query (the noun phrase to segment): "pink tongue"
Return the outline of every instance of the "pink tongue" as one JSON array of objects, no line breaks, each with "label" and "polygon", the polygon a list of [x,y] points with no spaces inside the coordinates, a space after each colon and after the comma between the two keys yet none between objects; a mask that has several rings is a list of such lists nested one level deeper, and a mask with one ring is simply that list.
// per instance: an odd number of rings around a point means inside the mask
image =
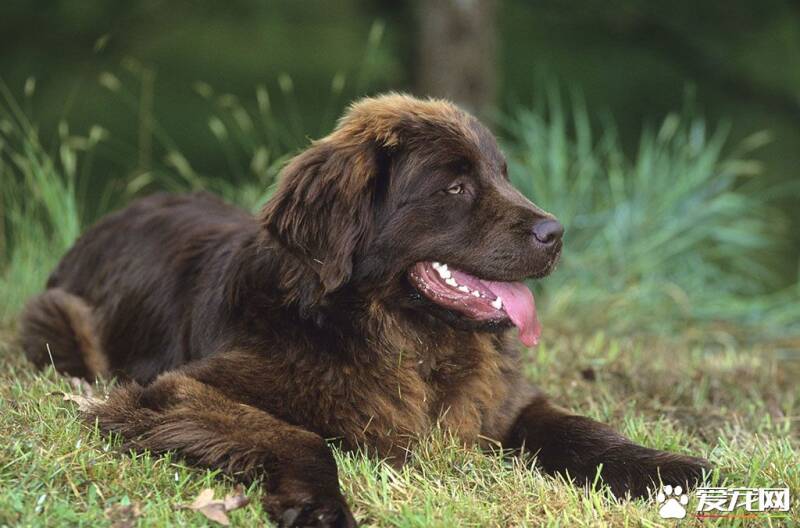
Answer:
[{"label": "pink tongue", "polygon": [[523,344],[529,347],[536,346],[541,332],[541,326],[537,317],[534,298],[531,292],[523,282],[504,282],[482,281],[492,292],[493,294],[502,298],[503,307],[511,320],[519,329],[519,337]]}]

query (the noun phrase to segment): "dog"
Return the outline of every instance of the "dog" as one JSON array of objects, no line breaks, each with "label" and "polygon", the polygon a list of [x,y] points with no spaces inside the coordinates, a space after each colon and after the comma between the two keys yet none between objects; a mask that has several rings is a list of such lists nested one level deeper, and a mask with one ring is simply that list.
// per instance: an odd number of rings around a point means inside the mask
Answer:
[{"label": "dog", "polygon": [[343,449],[361,449],[400,466],[416,440],[438,426],[468,445],[501,446],[511,454],[533,453],[525,459],[546,472],[566,474],[578,484],[590,485],[598,474],[617,496],[642,497],[658,482],[691,486],[711,467],[704,459],[640,447],[605,425],[560,408],[522,377],[517,339],[527,346],[537,345],[541,331],[532,294],[522,281],[550,274],[561,254],[563,229],[557,220],[518,192],[509,181],[506,162],[491,131],[452,103],[391,94],[354,102],[330,135],[313,143],[284,167],[278,189],[256,217],[207,194],[149,196],[103,219],[78,240],[50,276],[45,292],[30,300],[21,318],[20,338],[27,357],[40,368],[52,363],[59,371],[89,379],[117,377],[121,382],[103,403],[94,404],[85,415],[104,432],[120,434],[128,447],[159,453],[174,451],[196,465],[220,470],[238,480],[263,482],[265,511],[281,526],[356,526],[340,490],[336,464],[327,440],[332,438]]}]

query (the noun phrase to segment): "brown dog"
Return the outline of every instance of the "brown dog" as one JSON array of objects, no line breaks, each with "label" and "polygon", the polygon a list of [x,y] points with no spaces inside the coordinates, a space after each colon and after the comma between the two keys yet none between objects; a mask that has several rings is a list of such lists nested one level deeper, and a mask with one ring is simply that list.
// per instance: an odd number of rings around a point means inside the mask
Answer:
[{"label": "brown dog", "polygon": [[82,377],[117,376],[127,380],[89,414],[104,431],[119,433],[132,447],[160,452],[174,450],[198,465],[220,469],[238,479],[264,479],[266,509],[283,526],[354,526],[354,520],[340,492],[335,462],[325,438],[336,438],[344,449],[361,447],[399,464],[414,441],[437,424],[471,445],[494,440],[516,452],[531,451],[544,471],[567,473],[579,483],[591,482],[598,471],[616,495],[642,496],[657,481],[686,485],[695,483],[708,465],[705,460],[638,447],[606,426],[555,407],[523,379],[511,330],[516,325],[522,343],[536,345],[540,331],[532,295],[520,280],[548,275],[560,255],[562,228],[554,218],[531,203],[509,184],[505,162],[491,133],[476,120],[447,102],[388,95],[355,103],[333,132],[293,159],[283,171],[281,186],[257,219],[208,195],[148,197],[104,219],[80,238],[49,279],[46,292],[31,300],[23,316],[21,336],[27,356],[40,367],[53,362],[59,370]]}]

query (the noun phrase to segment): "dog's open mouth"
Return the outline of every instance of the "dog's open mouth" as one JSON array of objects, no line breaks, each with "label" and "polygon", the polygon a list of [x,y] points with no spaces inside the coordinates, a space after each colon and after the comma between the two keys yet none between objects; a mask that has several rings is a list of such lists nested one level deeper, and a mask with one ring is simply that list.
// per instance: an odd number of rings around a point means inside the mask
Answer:
[{"label": "dog's open mouth", "polygon": [[521,282],[500,282],[481,279],[438,262],[419,262],[412,267],[409,273],[410,280],[417,289],[430,300],[443,307],[460,312],[470,318],[483,321],[493,321],[510,320],[519,330],[519,339],[527,346],[537,346],[541,331],[541,327],[537,317],[534,298],[527,286]]}]

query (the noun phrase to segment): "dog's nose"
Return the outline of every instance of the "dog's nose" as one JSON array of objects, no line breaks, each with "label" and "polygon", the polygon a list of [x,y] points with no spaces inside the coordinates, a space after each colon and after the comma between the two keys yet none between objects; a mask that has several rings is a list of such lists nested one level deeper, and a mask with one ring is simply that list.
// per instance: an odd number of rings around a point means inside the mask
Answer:
[{"label": "dog's nose", "polygon": [[556,220],[548,218],[537,222],[533,227],[533,235],[538,242],[545,245],[551,245],[559,241],[562,237],[564,230],[563,226]]}]

